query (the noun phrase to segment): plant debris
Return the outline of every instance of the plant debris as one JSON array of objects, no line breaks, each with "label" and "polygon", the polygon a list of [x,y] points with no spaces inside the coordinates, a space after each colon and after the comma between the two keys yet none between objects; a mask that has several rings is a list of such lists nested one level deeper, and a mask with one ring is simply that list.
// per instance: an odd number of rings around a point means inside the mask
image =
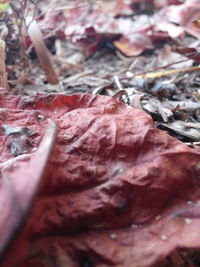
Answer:
[{"label": "plant debris", "polygon": [[185,267],[198,267],[200,263],[200,193],[199,189],[200,169],[200,57],[199,53],[200,37],[200,0],[113,0],[107,1],[81,0],[40,0],[2,0],[0,4],[0,46],[2,53],[0,60],[0,127],[1,157],[0,162],[1,176],[0,197],[1,225],[0,244],[1,266],[34,266],[41,267],[84,266]]}]

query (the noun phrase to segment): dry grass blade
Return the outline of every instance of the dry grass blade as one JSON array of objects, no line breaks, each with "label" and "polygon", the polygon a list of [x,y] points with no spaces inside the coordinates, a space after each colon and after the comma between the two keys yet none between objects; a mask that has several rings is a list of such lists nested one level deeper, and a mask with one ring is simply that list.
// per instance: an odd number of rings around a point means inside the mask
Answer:
[{"label": "dry grass blade", "polygon": [[145,78],[158,78],[167,76],[175,74],[187,72],[191,72],[195,71],[200,70],[200,65],[196,65],[198,66],[194,66],[187,68],[175,69],[171,70],[167,70],[156,72],[151,72],[144,74],[139,75],[135,75],[131,73],[128,73],[128,78],[144,79]]},{"label": "dry grass blade", "polygon": [[41,66],[45,73],[48,81],[51,84],[57,84],[58,82],[58,78],[56,73],[53,67],[50,54],[44,42],[43,38],[42,33],[36,21],[34,20],[30,25],[28,29],[28,33],[32,41],[36,51],[38,58],[40,62]]}]

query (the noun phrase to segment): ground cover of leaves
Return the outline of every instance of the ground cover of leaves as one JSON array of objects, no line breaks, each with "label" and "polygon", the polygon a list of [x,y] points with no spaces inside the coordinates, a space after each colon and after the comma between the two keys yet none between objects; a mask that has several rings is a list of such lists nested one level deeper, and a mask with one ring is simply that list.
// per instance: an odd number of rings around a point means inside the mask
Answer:
[{"label": "ground cover of leaves", "polygon": [[[2,266],[133,266],[137,267],[154,266],[199,266],[199,173],[200,155],[199,142],[200,138],[199,55],[199,30],[191,22],[200,17],[199,10],[200,1],[124,1],[113,1],[67,1],[67,6],[61,1],[56,1],[47,13],[49,1],[38,2],[35,11],[37,22],[42,31],[47,46],[51,54],[53,67],[56,71],[59,82],[55,85],[50,84],[44,72],[41,68],[30,37],[25,29],[19,35],[8,34],[5,38],[7,53],[7,69],[10,88],[7,92],[2,89],[0,100],[1,105],[0,116],[2,128],[1,135],[1,191],[0,206],[4,211],[0,222],[2,229],[0,247],[2,255]],[[6,27],[15,33],[15,26],[8,15],[10,11],[6,11],[0,14],[3,18],[2,28]],[[13,11],[22,13],[21,6],[13,1],[11,5]],[[16,238],[12,238],[16,231],[20,231]],[[27,177],[31,178],[31,183],[27,185]]]}]

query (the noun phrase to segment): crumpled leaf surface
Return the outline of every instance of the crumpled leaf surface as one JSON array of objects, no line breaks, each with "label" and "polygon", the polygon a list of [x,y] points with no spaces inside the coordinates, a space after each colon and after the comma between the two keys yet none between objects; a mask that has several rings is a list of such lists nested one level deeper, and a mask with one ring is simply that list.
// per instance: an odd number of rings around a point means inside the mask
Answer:
[{"label": "crumpled leaf surface", "polygon": [[[36,95],[35,97],[4,95],[0,97],[1,110],[5,112],[1,122],[11,127],[26,126],[36,132],[33,146],[38,147],[44,134],[49,118],[53,120],[58,129],[55,145],[44,175],[41,191],[34,203],[32,212],[27,220],[21,236],[27,248],[19,254],[17,245],[14,250],[8,251],[6,260],[12,259],[12,266],[45,266],[128,266],[141,267],[154,266],[178,247],[200,247],[200,192],[199,188],[200,178],[200,153],[154,127],[151,117],[142,110],[129,107],[109,97],[97,95],[75,95],[71,96],[59,95]],[[8,148],[5,137],[2,141],[1,161],[13,158]],[[20,182],[23,175],[19,175],[17,183],[13,185],[18,188],[22,196],[26,196],[20,189]],[[6,262],[5,266],[11,266]]]}]

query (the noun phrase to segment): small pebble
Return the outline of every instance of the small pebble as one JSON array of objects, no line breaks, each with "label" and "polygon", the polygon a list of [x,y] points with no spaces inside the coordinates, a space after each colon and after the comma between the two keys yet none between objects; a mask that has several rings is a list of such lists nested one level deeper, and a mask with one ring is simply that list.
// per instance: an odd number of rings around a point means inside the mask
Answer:
[{"label": "small pebble", "polygon": [[111,240],[112,239],[116,239],[117,237],[117,235],[113,233],[113,234],[110,235]]},{"label": "small pebble", "polygon": [[43,115],[39,114],[38,114],[37,118],[39,119],[37,120],[41,120],[45,117]]},{"label": "small pebble", "polygon": [[192,222],[192,220],[188,218],[185,218],[185,223],[187,224],[191,224]]},{"label": "small pebble", "polygon": [[167,236],[166,235],[162,235],[161,238],[163,240],[167,240]]},{"label": "small pebble", "polygon": [[161,219],[161,215],[159,215],[155,217],[155,220],[160,220]]}]

